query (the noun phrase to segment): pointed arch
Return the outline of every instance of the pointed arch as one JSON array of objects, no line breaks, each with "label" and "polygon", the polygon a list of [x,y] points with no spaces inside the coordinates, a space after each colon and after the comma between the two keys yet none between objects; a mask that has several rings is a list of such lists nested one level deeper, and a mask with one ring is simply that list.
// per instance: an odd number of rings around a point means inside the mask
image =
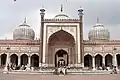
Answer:
[{"label": "pointed arch", "polygon": [[[60,49],[62,49],[66,51],[67,52],[69,53],[67,54],[72,54],[70,55],[69,55],[69,59],[71,60],[69,60],[71,64],[74,63],[76,63],[75,46],[75,40],[73,36],[69,33],[63,30],[59,30],[61,31],[58,31],[54,33],[49,37],[48,42],[48,47],[47,45],[48,49],[48,55],[46,56],[51,56],[47,58],[46,61],[50,64],[54,64],[55,61],[53,60],[54,58],[54,56],[57,50],[58,51]],[[69,49],[71,51],[68,52]]]},{"label": "pointed arch", "polygon": [[17,56],[19,55],[16,53],[10,53],[10,56],[14,54]]},{"label": "pointed arch", "polygon": [[92,56],[89,54],[88,54],[84,56],[84,67],[92,67]]},{"label": "pointed arch", "polygon": [[31,66],[34,67],[39,67],[39,56],[35,54],[34,53],[31,57]]},{"label": "pointed arch", "polygon": [[3,54],[5,53],[1,54],[1,66],[5,66],[7,57],[7,54]]},{"label": "pointed arch", "polygon": [[94,56],[101,55],[99,56],[103,56],[103,54],[101,53],[95,53]]},{"label": "pointed arch", "polygon": [[84,56],[88,55],[93,56],[93,54],[91,53],[85,53]]},{"label": "pointed arch", "polygon": [[27,65],[28,63],[28,55],[24,54],[22,54],[20,58],[21,58],[21,65]]},{"label": "pointed arch", "polygon": [[102,59],[103,57],[99,54],[98,53],[95,57],[95,63],[96,67],[101,67],[102,65]]},{"label": "pointed arch", "polygon": [[113,57],[111,54],[107,54],[105,57],[105,66],[110,67],[112,67],[112,63]]},{"label": "pointed arch", "polygon": [[69,41],[71,44],[75,44],[75,40],[73,36],[69,33],[63,30],[59,30],[61,31],[58,31],[54,33],[49,37],[48,41],[49,45],[51,45],[55,43],[57,40],[57,42],[60,41],[67,41],[65,42]]},{"label": "pointed arch", "polygon": [[116,55],[117,61],[117,65],[120,70],[120,54],[118,54]]},{"label": "pointed arch", "polygon": [[16,54],[12,54],[11,56],[10,54],[10,61],[12,64],[17,66],[18,64],[18,56]]},{"label": "pointed arch", "polygon": [[55,54],[55,67],[59,67],[60,66],[59,61],[62,61],[60,60],[64,61],[64,66],[68,66],[69,63],[68,58],[69,60],[68,54],[65,50],[62,49],[58,50]]},{"label": "pointed arch", "polygon": [[109,55],[113,56],[113,54],[111,53],[105,53],[105,55],[103,56]]}]

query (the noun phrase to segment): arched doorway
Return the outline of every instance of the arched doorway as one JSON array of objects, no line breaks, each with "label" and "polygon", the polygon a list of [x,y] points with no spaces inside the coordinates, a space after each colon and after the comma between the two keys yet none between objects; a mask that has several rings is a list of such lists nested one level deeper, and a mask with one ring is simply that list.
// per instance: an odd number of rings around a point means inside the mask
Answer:
[{"label": "arched doorway", "polygon": [[18,64],[18,56],[16,54],[12,54],[10,57],[10,60],[12,64],[17,66]]},{"label": "arched doorway", "polygon": [[108,67],[112,67],[112,56],[109,54],[108,53],[105,57],[105,66]]},{"label": "arched doorway", "polygon": [[102,56],[99,54],[98,53],[95,57],[95,66],[98,67],[102,67]]},{"label": "arched doorway", "polygon": [[120,70],[120,54],[118,54],[116,55],[117,59],[117,65]]},{"label": "arched doorway", "polygon": [[1,57],[1,66],[5,66],[6,62],[7,55],[6,54],[2,54]]},{"label": "arched doorway", "polygon": [[28,63],[28,56],[26,54],[22,54],[24,55],[21,55],[21,65],[27,65]]},{"label": "arched doorway", "polygon": [[57,51],[55,55],[55,67],[59,67],[68,66],[68,62],[69,64],[68,59],[68,55],[66,51],[61,49],[62,50]]},{"label": "arched doorway", "polygon": [[92,67],[92,56],[88,54],[89,55],[85,55],[84,58],[84,67]]},{"label": "arched doorway", "polygon": [[73,36],[69,33],[63,30],[61,30],[55,33],[50,36],[48,42],[48,47],[47,45],[48,49],[48,54],[45,55],[50,56],[46,58],[46,63],[47,61],[49,65],[50,64],[54,65],[54,61],[55,63],[54,58],[54,57],[56,53],[57,50],[67,48],[65,49],[69,50],[68,55],[69,53],[68,57],[69,55],[69,60],[68,60],[70,64],[76,64],[76,62],[77,58],[76,60],[77,55],[74,53],[76,53],[75,50],[75,41]]},{"label": "arched doorway", "polygon": [[31,66],[34,67],[39,67],[39,56],[35,54],[31,56]]}]

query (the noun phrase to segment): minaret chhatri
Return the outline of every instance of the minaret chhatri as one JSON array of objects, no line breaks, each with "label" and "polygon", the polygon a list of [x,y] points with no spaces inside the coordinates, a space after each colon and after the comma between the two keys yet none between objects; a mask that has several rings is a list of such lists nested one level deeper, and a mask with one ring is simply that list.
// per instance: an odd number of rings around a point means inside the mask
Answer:
[{"label": "minaret chhatri", "polygon": [[40,33],[40,57],[39,64],[40,62],[39,67],[41,63],[42,65],[43,61],[42,58],[43,60],[43,37],[44,33],[43,35],[44,29],[44,21],[45,9],[41,8],[43,9],[40,9],[41,22]]},{"label": "minaret chhatri", "polygon": [[77,63],[82,65],[80,66],[84,66],[84,56],[83,51],[84,53],[83,42],[83,8],[80,7],[78,10],[79,20],[80,20],[79,25],[80,37],[80,62]]}]

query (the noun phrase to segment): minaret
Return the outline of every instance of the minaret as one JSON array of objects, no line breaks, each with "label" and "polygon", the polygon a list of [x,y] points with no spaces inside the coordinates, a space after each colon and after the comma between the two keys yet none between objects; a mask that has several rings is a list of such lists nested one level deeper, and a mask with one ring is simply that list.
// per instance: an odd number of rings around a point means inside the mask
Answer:
[{"label": "minaret", "polygon": [[[80,63],[83,67],[84,63],[84,57],[83,52],[84,54],[83,41],[83,9],[81,7],[78,9],[79,21],[80,19],[79,25],[80,37]],[[79,62],[78,63],[79,65]]]},{"label": "minaret", "polygon": [[[43,9],[40,9],[41,22],[40,33],[40,60],[39,60],[42,65],[43,61],[43,59],[42,61],[43,57],[43,38],[44,26],[44,21],[45,9],[41,8]],[[40,66],[40,65],[39,64],[39,66]]]}]

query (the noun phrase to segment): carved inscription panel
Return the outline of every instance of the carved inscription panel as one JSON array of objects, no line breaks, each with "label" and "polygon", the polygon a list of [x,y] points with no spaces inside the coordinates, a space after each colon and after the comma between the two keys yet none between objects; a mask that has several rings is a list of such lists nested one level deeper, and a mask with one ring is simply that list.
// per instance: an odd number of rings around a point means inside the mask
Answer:
[{"label": "carved inscription panel", "polygon": [[93,47],[94,51],[102,51],[102,47],[94,47],[94,49]]},{"label": "carved inscription panel", "polygon": [[105,52],[112,51],[112,47],[104,47],[104,50]]},{"label": "carved inscription panel", "polygon": [[84,51],[92,51],[92,47],[84,47]]},{"label": "carved inscription panel", "polygon": [[31,51],[39,51],[39,47],[31,47]]},{"label": "carved inscription panel", "polygon": [[21,51],[29,51],[30,48],[28,47],[21,47]]}]

